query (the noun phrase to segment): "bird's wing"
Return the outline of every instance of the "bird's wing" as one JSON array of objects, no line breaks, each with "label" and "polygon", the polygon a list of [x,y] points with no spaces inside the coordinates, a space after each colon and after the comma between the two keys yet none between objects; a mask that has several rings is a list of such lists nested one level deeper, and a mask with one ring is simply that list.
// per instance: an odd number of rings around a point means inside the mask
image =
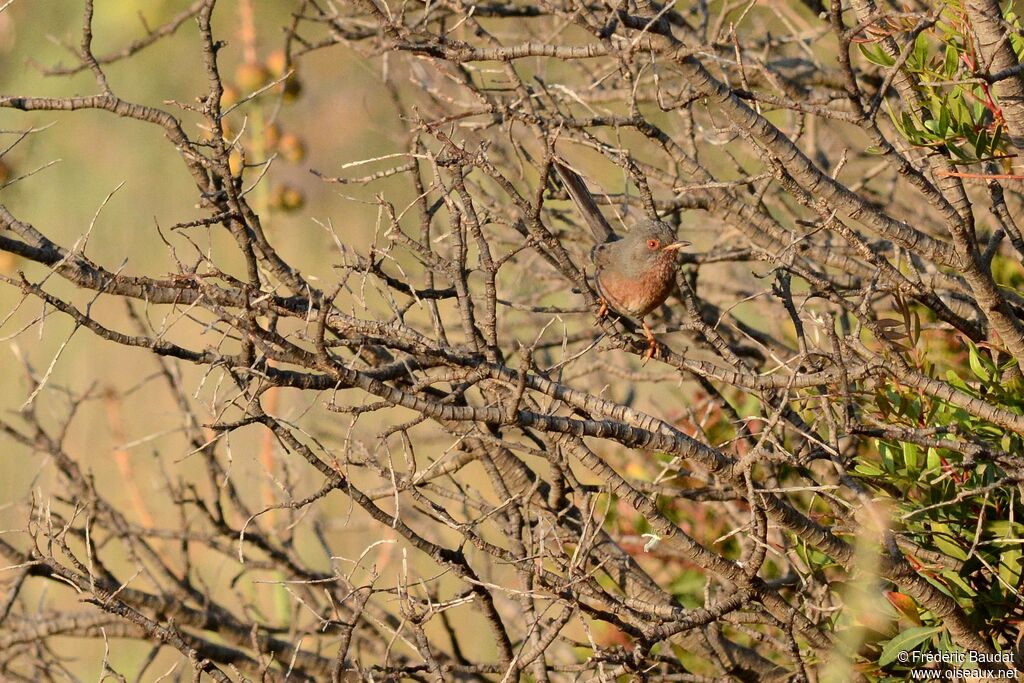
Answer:
[{"label": "bird's wing", "polygon": [[591,251],[591,259],[598,271],[602,270],[608,263],[611,255],[611,242],[603,242],[594,246]]},{"label": "bird's wing", "polygon": [[611,293],[607,292],[602,285],[603,275],[608,269],[614,257],[613,250],[619,245],[609,242],[604,242],[596,245],[592,248],[590,256],[595,268],[592,284],[597,293],[602,297],[609,306],[615,307],[616,297]]},{"label": "bird's wing", "polygon": [[598,244],[617,240],[618,236],[600,211],[593,197],[582,178],[574,171],[555,159],[553,164],[566,189],[593,233]]}]

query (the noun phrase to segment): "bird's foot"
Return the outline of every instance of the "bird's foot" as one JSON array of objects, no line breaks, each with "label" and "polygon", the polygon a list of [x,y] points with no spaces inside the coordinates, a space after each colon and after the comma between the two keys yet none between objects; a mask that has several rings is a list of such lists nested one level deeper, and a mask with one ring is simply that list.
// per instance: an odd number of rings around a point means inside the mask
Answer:
[{"label": "bird's foot", "polygon": [[661,355],[661,346],[654,337],[653,332],[645,321],[642,325],[645,336],[648,342],[648,348],[644,355],[644,359],[641,364],[644,365],[653,357]]},{"label": "bird's foot", "polygon": [[599,299],[600,306],[596,314],[598,320],[603,319],[608,314],[609,308],[606,300],[603,297]]}]

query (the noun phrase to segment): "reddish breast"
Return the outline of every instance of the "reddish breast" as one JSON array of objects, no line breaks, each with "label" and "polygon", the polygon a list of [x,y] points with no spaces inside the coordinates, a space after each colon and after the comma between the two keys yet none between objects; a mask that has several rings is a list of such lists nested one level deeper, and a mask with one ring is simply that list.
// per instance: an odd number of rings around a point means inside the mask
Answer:
[{"label": "reddish breast", "polygon": [[619,312],[638,317],[642,317],[662,304],[671,292],[674,284],[674,272],[671,259],[666,259],[637,277],[624,275],[615,268],[603,268],[597,276],[600,292],[612,308]]}]

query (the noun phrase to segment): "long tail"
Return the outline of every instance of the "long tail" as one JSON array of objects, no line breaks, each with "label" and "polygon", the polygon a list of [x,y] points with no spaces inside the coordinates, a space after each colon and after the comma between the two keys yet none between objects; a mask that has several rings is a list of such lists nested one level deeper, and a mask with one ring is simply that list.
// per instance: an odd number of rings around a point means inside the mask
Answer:
[{"label": "long tail", "polygon": [[618,236],[599,209],[593,197],[582,178],[574,171],[555,159],[553,165],[572,199],[579,209],[583,217],[593,233],[598,244],[617,240]]}]

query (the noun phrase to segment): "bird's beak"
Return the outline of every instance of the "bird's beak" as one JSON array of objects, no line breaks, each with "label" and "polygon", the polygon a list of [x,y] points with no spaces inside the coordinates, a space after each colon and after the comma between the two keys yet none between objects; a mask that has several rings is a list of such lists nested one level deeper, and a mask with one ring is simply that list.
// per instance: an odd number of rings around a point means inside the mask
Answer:
[{"label": "bird's beak", "polygon": [[662,251],[672,252],[676,252],[683,248],[690,246],[692,242],[684,241],[678,241],[665,246],[662,249]]}]

